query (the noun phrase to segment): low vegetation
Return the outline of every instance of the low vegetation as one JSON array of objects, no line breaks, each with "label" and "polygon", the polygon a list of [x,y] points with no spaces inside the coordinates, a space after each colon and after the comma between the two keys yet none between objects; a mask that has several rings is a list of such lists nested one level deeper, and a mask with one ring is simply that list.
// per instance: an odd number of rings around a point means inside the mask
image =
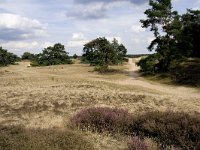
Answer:
[{"label": "low vegetation", "polygon": [[[134,116],[129,114],[127,110],[120,109],[104,108],[88,108],[90,109],[83,110],[76,114],[72,119],[72,123],[79,127],[83,129],[89,129],[93,131],[97,131],[102,133],[103,131],[107,131],[110,133],[120,133],[131,136],[148,137],[152,138],[157,142],[161,143],[162,147],[166,147],[172,145],[185,149],[198,149],[200,146],[200,114],[190,115],[184,113],[172,112],[148,112],[140,115]],[[133,149],[141,146],[142,149],[147,149],[144,143],[141,141],[134,139],[131,143],[132,150]]]},{"label": "low vegetation", "polygon": [[131,123],[130,130],[134,135],[150,137],[161,143],[164,148],[167,145],[172,145],[177,146],[183,149],[198,149],[200,146],[200,116],[199,114],[191,115],[186,114],[182,112],[148,112],[133,118],[133,122]]},{"label": "low vegetation", "polygon": [[149,149],[147,145],[144,141],[140,139],[135,137],[136,138],[132,138],[128,143],[128,150],[148,150]]},{"label": "low vegetation", "polygon": [[93,146],[85,137],[78,133],[74,131],[67,129],[63,131],[64,130],[48,129],[27,129],[23,127],[19,126],[6,126],[0,125],[0,149],[3,150],[11,150],[15,149],[26,150],[43,150],[47,149],[56,150],[93,150],[94,148]]},{"label": "low vegetation", "polygon": [[200,84],[200,58],[189,58],[191,59],[187,59],[187,61],[182,62],[176,65],[170,70],[172,79],[178,83],[183,84],[188,84],[196,86],[199,86]]},{"label": "low vegetation", "polygon": [[83,110],[77,113],[72,119],[72,124],[73,124],[80,127],[84,129],[84,128],[89,129],[95,131],[101,132],[107,131],[111,133],[124,132],[127,130],[128,124],[130,121],[130,115],[127,110],[121,109],[114,109],[107,107],[104,108],[98,107],[94,108],[91,108]]}]

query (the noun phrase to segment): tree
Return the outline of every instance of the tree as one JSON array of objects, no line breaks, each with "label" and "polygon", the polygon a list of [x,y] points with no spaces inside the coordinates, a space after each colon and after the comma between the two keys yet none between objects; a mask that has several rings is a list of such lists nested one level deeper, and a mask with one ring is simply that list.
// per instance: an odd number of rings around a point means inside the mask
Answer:
[{"label": "tree", "polygon": [[24,53],[21,58],[23,60],[34,60],[35,59],[35,55],[29,52],[24,52]]},{"label": "tree", "polygon": [[43,52],[37,55],[35,60],[33,61],[32,65],[47,66],[53,65],[66,64],[71,64],[72,62],[69,57],[67,51],[66,53],[65,49],[64,45],[63,45],[59,43],[55,44],[52,48],[51,46],[44,49]]},{"label": "tree", "polygon": [[79,58],[78,57],[78,55],[74,54],[73,57],[75,59]]},{"label": "tree", "polygon": [[159,71],[167,71],[168,68],[170,64],[170,61],[171,51],[170,51],[174,45],[174,42],[173,37],[171,33],[171,29],[170,27],[171,23],[174,19],[178,15],[176,11],[172,11],[172,7],[171,0],[150,0],[149,4],[151,7],[151,8],[146,10],[145,13],[147,17],[147,19],[145,20],[141,20],[142,26],[142,27],[146,28],[150,27],[150,30],[154,32],[155,39],[152,41],[148,48],[150,51],[154,50],[159,53],[158,63],[156,64]]},{"label": "tree", "polygon": [[0,68],[2,66],[6,66],[10,64],[15,64],[15,62],[20,60],[20,58],[16,55],[7,51],[7,50],[2,48],[1,46],[0,48]]},{"label": "tree", "polygon": [[[200,10],[190,10],[188,9],[186,13],[182,15],[178,15],[178,12],[172,10],[171,0],[150,0],[149,5],[152,7],[144,12],[147,16],[147,20],[141,20],[142,27],[146,28],[150,28],[151,31],[153,31],[155,39],[151,43],[148,48],[150,51],[155,50],[156,53],[140,60],[140,61],[136,64],[140,66],[142,71],[146,73],[154,73],[169,72],[173,78],[180,79],[182,83],[200,83],[199,78],[200,75],[198,70],[200,70],[199,60],[200,56],[200,46],[199,42],[200,36]],[[196,58],[189,58],[191,57],[198,57]]]},{"label": "tree", "polygon": [[183,14],[181,18],[182,24],[182,30],[181,36],[179,40],[179,45],[180,49],[184,50],[186,53],[188,57],[199,57],[200,59],[200,46],[199,42],[200,36],[200,10],[190,10],[188,9],[186,14]]},{"label": "tree", "polygon": [[126,54],[127,50],[123,44],[118,44],[118,42],[115,38],[111,44],[105,37],[102,38],[100,37],[85,44],[83,50],[83,54],[84,60],[88,62],[92,65],[106,66],[121,63],[123,60],[123,58]]}]

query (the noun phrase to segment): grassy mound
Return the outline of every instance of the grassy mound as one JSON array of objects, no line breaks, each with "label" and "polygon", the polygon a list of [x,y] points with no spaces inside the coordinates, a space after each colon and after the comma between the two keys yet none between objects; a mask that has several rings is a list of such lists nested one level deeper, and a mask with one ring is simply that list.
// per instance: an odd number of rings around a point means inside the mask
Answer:
[{"label": "grassy mound", "polygon": [[1,124],[0,129],[0,149],[3,150],[19,149],[20,150],[43,150],[47,149],[56,150],[64,150],[62,149],[69,150],[90,150],[94,149],[92,145],[88,142],[79,134],[73,131],[67,130],[66,131],[48,130],[32,129],[32,130],[17,126],[2,126]]}]

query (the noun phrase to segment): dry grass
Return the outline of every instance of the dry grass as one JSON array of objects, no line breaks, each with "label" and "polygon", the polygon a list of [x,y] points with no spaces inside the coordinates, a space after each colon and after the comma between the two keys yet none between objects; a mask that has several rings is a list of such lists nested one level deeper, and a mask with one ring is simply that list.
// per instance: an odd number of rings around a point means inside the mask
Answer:
[{"label": "dry grass", "polygon": [[[127,71],[117,72],[113,74],[108,74],[104,75],[94,72],[92,67],[83,64],[63,65],[47,67],[31,68],[27,67],[30,62],[22,62],[17,65],[1,68],[0,69],[0,124],[7,125],[23,125],[28,128],[43,128],[41,129],[63,128],[67,125],[70,117],[75,113],[81,109],[96,106],[105,106],[129,109],[130,112],[139,113],[145,112],[149,110],[167,111],[165,110],[182,111],[189,113],[200,112],[200,95],[199,89],[185,87],[181,87],[169,85],[165,85],[158,83],[147,81],[137,75],[137,68],[131,63],[126,65],[125,67],[121,66],[115,69],[123,69]],[[112,147],[115,149],[126,149],[126,143],[119,139],[104,135],[97,135],[92,133],[88,133],[87,137],[97,139],[93,142],[96,144],[97,149],[109,149]],[[132,70],[127,70],[128,67]]]}]

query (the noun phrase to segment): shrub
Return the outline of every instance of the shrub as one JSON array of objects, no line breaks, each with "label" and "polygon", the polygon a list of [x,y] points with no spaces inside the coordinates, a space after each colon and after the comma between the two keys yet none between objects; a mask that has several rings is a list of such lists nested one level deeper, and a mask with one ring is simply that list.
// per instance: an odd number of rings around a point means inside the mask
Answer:
[{"label": "shrub", "polygon": [[22,60],[31,60],[31,61],[35,59],[36,56],[33,54],[29,52],[24,52],[22,56],[21,57]]},{"label": "shrub", "polygon": [[141,60],[135,64],[138,66],[140,66],[141,71],[147,74],[151,74],[155,73],[156,70],[157,58],[156,54],[151,54],[153,55],[150,55],[146,57],[141,58]]},{"label": "shrub", "polygon": [[16,61],[20,61],[20,58],[16,55],[7,51],[7,50],[2,48],[1,46],[0,48],[0,67],[6,66],[12,64],[12,65],[15,64]]},{"label": "shrub", "polygon": [[83,110],[77,113],[72,119],[72,124],[73,124],[82,128],[90,129],[91,130],[100,132],[107,131],[111,133],[118,132],[126,133],[127,131],[128,125],[130,121],[131,116],[127,110],[122,109],[110,108],[106,107],[104,108],[99,107],[95,108],[91,108]]},{"label": "shrub", "polygon": [[78,57],[77,53],[76,55],[75,53],[72,57],[75,59],[79,58]]},{"label": "shrub", "polygon": [[106,73],[110,72],[110,68],[109,70],[108,66],[104,66],[106,65],[102,66],[97,66],[93,69],[96,71],[100,73]]},{"label": "shrub", "polygon": [[54,65],[67,64],[71,64],[73,63],[69,56],[68,57],[68,53],[65,50],[65,49],[64,45],[63,45],[59,43],[55,44],[52,48],[51,46],[46,48],[42,51],[42,53],[35,55],[35,57],[32,63],[31,64],[31,65],[36,66],[47,66]]},{"label": "shrub", "polygon": [[46,149],[57,150],[64,150],[62,149],[69,150],[92,150],[94,149],[91,143],[88,142],[84,137],[77,133],[73,131],[69,130],[61,131],[55,130],[51,130],[31,129],[26,129],[22,127],[16,126],[4,126],[0,125],[0,149],[3,150],[19,149],[20,150],[42,150]]},{"label": "shrub", "polygon": [[196,149],[200,148],[200,118],[199,114],[192,116],[184,113],[164,112],[149,112],[144,114],[143,114],[135,118],[134,118],[129,130],[133,134],[135,134],[139,136],[145,136],[155,138],[157,141],[162,143],[163,147],[167,146],[168,145],[173,145],[178,146],[184,149]]},{"label": "shrub", "polygon": [[172,78],[175,82],[183,84],[187,84],[199,86],[200,84],[200,59],[190,59],[190,60],[188,59],[181,63],[179,63],[175,65],[171,68],[171,72]]},{"label": "shrub", "polygon": [[148,150],[148,148],[146,144],[143,140],[140,139],[135,137],[136,138],[132,138],[128,143],[128,149],[131,150]]}]

